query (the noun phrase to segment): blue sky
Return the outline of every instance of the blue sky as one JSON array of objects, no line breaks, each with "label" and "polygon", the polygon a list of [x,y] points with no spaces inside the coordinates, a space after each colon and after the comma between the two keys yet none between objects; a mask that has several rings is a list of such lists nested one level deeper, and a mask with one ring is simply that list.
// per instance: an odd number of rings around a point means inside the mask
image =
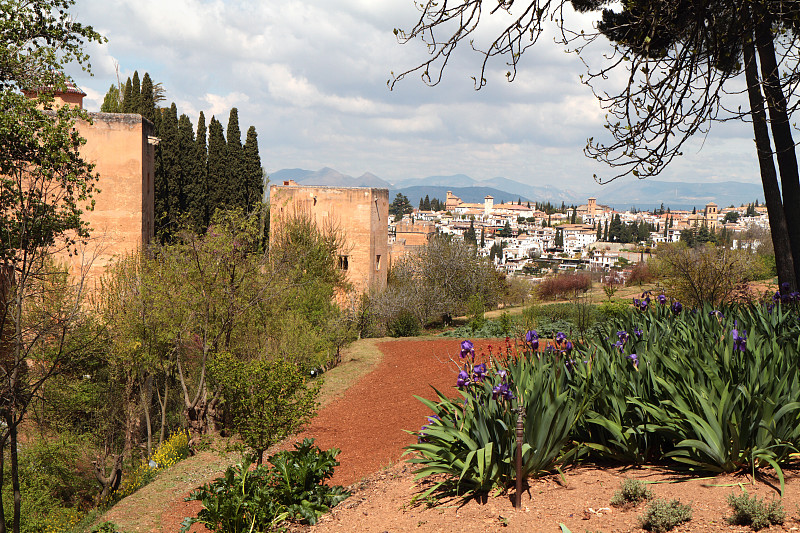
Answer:
[{"label": "blue sky", "polygon": [[[210,0],[78,0],[72,12],[78,21],[92,25],[109,40],[107,44],[89,46],[94,76],[90,78],[77,70],[70,73],[88,95],[84,105],[91,111],[98,110],[105,92],[116,80],[115,61],[123,81],[136,70],[164,84],[168,102],[173,102],[195,122],[200,110],[226,123],[230,107],[237,106],[243,132],[250,125],[257,127],[262,164],[269,171],[296,167],[316,170],[326,165],[355,176],[369,171],[388,181],[417,177],[463,173],[482,181],[498,175],[534,185],[549,185],[581,191],[595,187],[591,175],[611,176],[609,169],[582,156],[586,138],[602,134],[603,114],[590,90],[578,81],[585,68],[574,54],[568,54],[547,35],[524,55],[515,83],[506,83],[502,61],[495,62],[487,76],[488,86],[475,92],[470,77],[476,75],[481,58],[464,45],[450,63],[443,84],[430,89],[412,75],[389,92],[386,84],[391,75],[421,62],[427,56],[420,42],[399,46],[392,32],[394,27],[409,28],[417,15],[413,0],[296,0],[232,1]],[[687,147],[686,156],[657,179],[688,181],[759,181],[751,130],[747,124],[716,124],[709,135]],[[604,45],[591,50],[588,59],[598,59]],[[501,21],[488,20],[495,28]]]}]

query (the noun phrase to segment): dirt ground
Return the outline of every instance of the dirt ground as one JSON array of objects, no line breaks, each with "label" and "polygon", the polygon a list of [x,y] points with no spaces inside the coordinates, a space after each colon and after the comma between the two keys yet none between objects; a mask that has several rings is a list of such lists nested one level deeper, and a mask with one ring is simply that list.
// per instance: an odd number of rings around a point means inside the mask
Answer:
[{"label": "dirt ground", "polygon": [[[522,510],[515,510],[512,504],[513,492],[488,496],[481,501],[456,499],[426,500],[412,505],[412,499],[426,484],[415,485],[411,466],[401,460],[402,448],[414,439],[403,430],[415,430],[425,423],[428,410],[414,395],[435,398],[431,385],[443,391],[452,390],[456,378],[459,341],[454,339],[418,340],[405,339],[377,344],[384,356],[375,369],[322,409],[306,431],[297,438],[313,437],[321,448],[341,448],[340,463],[332,483],[350,486],[353,495],[313,527],[297,527],[298,532],[405,532],[561,531],[559,524],[564,523],[573,533],[596,532],[638,532],[642,508],[625,510],[609,508],[611,496],[625,477],[649,481],[657,497],[674,498],[692,504],[694,515],[690,522],[674,530],[680,532],[709,531],[749,531],[747,527],[727,525],[724,517],[729,514],[726,497],[744,490],[769,499],[777,497],[774,480],[758,480],[754,486],[748,476],[725,475],[713,478],[682,480],[670,472],[655,468],[625,469],[618,467],[599,468],[587,466],[566,470],[564,475],[531,480],[523,495]],[[182,502],[188,491],[164,494],[166,511],[161,514],[160,527],[148,531],[176,532],[183,517],[197,513],[199,502]],[[800,529],[800,475],[789,471],[783,503],[788,517],[784,526],[761,531],[792,531]],[[476,340],[476,349],[497,351],[500,340]]]}]

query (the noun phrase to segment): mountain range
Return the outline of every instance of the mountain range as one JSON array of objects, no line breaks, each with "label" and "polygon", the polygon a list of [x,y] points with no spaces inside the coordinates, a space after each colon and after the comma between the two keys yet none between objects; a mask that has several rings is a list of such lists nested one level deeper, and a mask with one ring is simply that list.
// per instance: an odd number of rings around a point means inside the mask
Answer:
[{"label": "mountain range", "polygon": [[585,203],[588,197],[596,197],[599,204],[607,205],[620,209],[636,208],[646,210],[659,207],[661,203],[674,209],[702,208],[706,203],[715,202],[721,207],[745,204],[757,200],[762,202],[763,190],[759,184],[729,181],[725,182],[669,182],[649,179],[639,180],[633,185],[630,180],[619,180],[600,186],[593,184],[584,190],[560,189],[549,185],[536,186],[501,177],[478,181],[465,174],[404,179],[391,183],[369,172],[357,177],[350,176],[328,167],[315,171],[300,169],[281,169],[269,175],[271,183],[291,179],[302,185],[315,185],[345,187],[372,187],[389,189],[390,201],[399,193],[405,195],[415,207],[424,196],[445,200],[448,190],[466,202],[482,202],[486,195],[494,196],[495,203],[521,201],[525,202],[546,201],[556,204],[579,205]]}]

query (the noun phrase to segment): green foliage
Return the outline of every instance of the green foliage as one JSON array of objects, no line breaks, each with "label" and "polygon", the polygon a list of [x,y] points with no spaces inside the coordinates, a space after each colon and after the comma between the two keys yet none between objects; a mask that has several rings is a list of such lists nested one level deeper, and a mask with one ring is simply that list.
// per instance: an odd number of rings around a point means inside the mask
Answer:
[{"label": "green foliage", "polygon": [[750,526],[752,530],[756,531],[775,525],[783,524],[786,515],[781,501],[773,501],[768,503],[754,496],[750,497],[746,492],[738,496],[730,494],[726,500],[733,511],[733,515],[728,518],[729,523],[736,525]]},{"label": "green foliage", "polygon": [[193,523],[200,523],[212,531],[227,532],[268,532],[285,520],[295,520],[315,524],[320,516],[345,499],[349,494],[341,486],[329,487],[323,482],[332,476],[339,450],[335,448],[324,452],[314,445],[312,439],[306,439],[301,443],[295,444],[295,450],[281,452],[269,458],[272,467],[259,466],[251,470],[249,463],[228,467],[224,476],[192,493],[186,501],[202,501],[204,507],[195,518],[186,518],[183,522],[181,532],[186,533]]},{"label": "green foliage", "polygon": [[618,301],[607,301],[598,305],[597,309],[600,315],[606,319],[622,319],[626,316],[632,313],[632,309],[628,302]]},{"label": "green foliage", "polygon": [[507,320],[491,320],[485,320],[481,328],[475,330],[470,323],[445,332],[440,335],[444,337],[467,338],[496,338],[509,336],[514,330],[516,326],[513,320],[509,316]]},{"label": "green foliage", "polygon": [[308,422],[315,413],[317,397],[322,383],[320,379],[309,386],[307,373],[293,363],[281,360],[256,359],[245,361],[226,353],[220,353],[213,361],[210,367],[212,379],[219,387],[233,421],[234,428],[260,464],[263,453],[274,444],[295,433]]},{"label": "green foliage", "polygon": [[413,209],[407,197],[401,193],[397,193],[396,197],[389,206],[389,215],[394,216],[395,220],[399,220],[402,219],[403,215],[412,213]]},{"label": "green foliage", "polygon": [[616,507],[629,505],[635,506],[642,502],[653,498],[653,493],[644,483],[639,480],[631,479],[625,479],[621,484],[620,489],[615,492],[611,500],[611,505]]},{"label": "green foliage", "polygon": [[[110,497],[110,502],[115,502],[134,493],[154,480],[159,473],[175,465],[189,456],[189,450],[188,435],[183,431],[174,434],[158,446],[151,456],[137,466],[125,477],[117,490]],[[100,502],[104,504],[109,502]]]},{"label": "green foliage", "polygon": [[642,528],[657,533],[663,533],[672,529],[678,525],[691,519],[692,515],[691,505],[683,504],[678,500],[675,499],[668,501],[664,499],[655,499],[647,508],[641,518]]},{"label": "green foliage", "polygon": [[89,533],[117,533],[117,527],[115,523],[110,521],[104,521],[91,529]]},{"label": "green foliage", "polygon": [[[54,439],[38,439],[20,446],[19,463],[19,477],[23,499],[21,511],[22,533],[32,533],[65,526],[77,521],[80,514],[79,509],[88,505],[96,491],[95,483],[77,466],[83,457],[85,442],[67,433]],[[3,488],[4,492],[5,518],[10,521],[13,515],[12,506],[13,499],[11,487],[8,483]],[[10,478],[10,464],[7,460],[4,466],[6,479]]]},{"label": "green foliage", "polygon": [[395,319],[389,323],[387,328],[389,336],[397,338],[398,337],[411,337],[418,336],[421,332],[422,327],[419,321],[411,312],[405,311],[401,311]]},{"label": "green foliage", "polygon": [[482,328],[486,321],[484,314],[485,312],[485,304],[480,294],[474,294],[469,299],[467,306],[467,315],[469,320],[468,325],[472,330],[478,330]]},{"label": "green foliage", "polygon": [[563,451],[573,427],[586,405],[577,387],[571,387],[571,377],[557,359],[539,357],[527,351],[515,358],[508,354],[505,358],[493,361],[492,367],[506,372],[492,371],[482,376],[475,371],[480,369],[468,355],[460,381],[459,397],[452,399],[437,391],[437,402],[417,397],[434,412],[427,425],[415,433],[419,442],[408,446],[404,455],[412,454],[409,462],[420,466],[416,473],[416,479],[432,475],[447,474],[448,478],[435,484],[422,497],[439,490],[454,490],[458,493],[471,493],[505,486],[515,477],[514,454],[516,447],[515,431],[519,406],[525,412],[523,455],[523,473],[525,477],[549,472],[572,455]]}]

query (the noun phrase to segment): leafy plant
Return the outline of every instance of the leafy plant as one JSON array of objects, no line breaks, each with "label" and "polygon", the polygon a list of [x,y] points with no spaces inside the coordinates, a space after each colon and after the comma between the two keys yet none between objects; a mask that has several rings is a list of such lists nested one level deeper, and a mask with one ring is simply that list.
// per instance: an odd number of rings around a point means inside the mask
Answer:
[{"label": "leafy plant", "polygon": [[409,311],[402,311],[388,326],[388,332],[390,337],[410,337],[417,336],[420,334],[422,327],[418,319]]},{"label": "leafy plant", "polygon": [[621,489],[615,492],[611,500],[611,506],[624,506],[626,505],[635,506],[642,502],[653,498],[653,493],[644,483],[639,480],[631,479],[626,479],[621,484]]},{"label": "leafy plant", "polygon": [[754,495],[751,497],[745,492],[738,496],[730,494],[727,499],[729,505],[733,511],[733,515],[728,518],[729,523],[736,525],[742,525],[749,526],[755,531],[768,527],[774,524],[778,525],[783,523],[786,515],[781,501],[773,501],[768,503]]},{"label": "leafy plant", "polygon": [[669,501],[665,499],[655,499],[647,508],[641,518],[642,528],[657,533],[663,533],[672,529],[678,525],[691,519],[692,515],[691,505],[683,504],[678,500],[674,499]]},{"label": "leafy plant", "polygon": [[350,495],[341,486],[329,487],[322,482],[333,475],[334,468],[340,464],[335,459],[340,450],[334,449],[323,452],[313,444],[313,439],[305,439],[301,444],[295,444],[295,450],[281,452],[269,458],[272,467],[258,466],[251,470],[251,461],[229,467],[224,476],[191,493],[185,501],[200,501],[204,504],[197,516],[183,519],[181,532],[186,533],[194,523],[201,523],[211,531],[230,532],[267,532],[285,520],[301,520],[314,525],[320,516]]},{"label": "leafy plant", "polygon": [[422,497],[452,485],[457,493],[481,492],[505,485],[515,477],[514,458],[516,446],[515,428],[520,407],[525,415],[522,476],[526,477],[552,471],[561,462],[568,459],[571,453],[563,454],[573,426],[585,407],[584,400],[569,385],[570,377],[563,360],[558,357],[538,357],[533,350],[527,349],[516,357],[509,353],[502,359],[492,360],[495,371],[488,371],[485,363],[476,364],[471,342],[462,343],[464,369],[459,372],[458,381],[460,397],[452,400],[437,390],[438,402],[418,398],[434,411],[428,425],[418,432],[411,432],[418,437],[418,443],[406,447],[405,455],[412,454],[409,462],[420,466],[416,473],[416,479],[436,474],[450,474],[450,478],[434,484]]}]

